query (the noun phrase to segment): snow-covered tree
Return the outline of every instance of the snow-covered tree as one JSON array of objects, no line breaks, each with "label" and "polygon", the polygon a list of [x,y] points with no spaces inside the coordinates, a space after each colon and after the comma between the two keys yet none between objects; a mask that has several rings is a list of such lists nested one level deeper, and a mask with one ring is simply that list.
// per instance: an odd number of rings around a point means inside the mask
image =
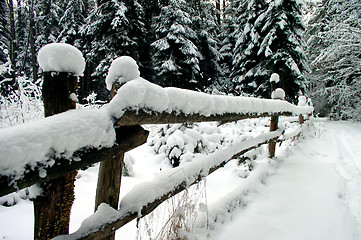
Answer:
[{"label": "snow-covered tree", "polygon": [[315,103],[316,111],[322,114],[329,114],[338,119],[347,119],[351,118],[361,120],[361,57],[360,53],[361,45],[361,8],[359,1],[352,0],[348,1],[332,0],[324,0],[317,13],[311,21],[308,31],[309,36],[308,41],[309,47],[307,52],[312,70],[312,74],[310,74],[311,88],[310,90]]},{"label": "snow-covered tree", "polygon": [[205,0],[199,1],[199,7],[196,11],[196,16],[193,18],[194,28],[197,35],[197,40],[196,45],[202,55],[199,63],[200,69],[200,77],[198,81],[202,90],[210,85],[216,82],[220,78],[221,74],[221,69],[219,63],[221,58],[221,54],[219,52],[219,42],[218,35],[219,25],[217,21],[217,17],[219,14],[212,3]]},{"label": "snow-covered tree", "polygon": [[87,15],[84,0],[69,0],[64,11],[64,14],[61,16],[59,24],[61,25],[61,30],[57,38],[57,42],[63,42],[68,43],[79,48],[83,45],[79,42],[81,38],[80,29],[84,25],[86,16]]},{"label": "snow-covered tree", "polygon": [[137,0],[143,8],[144,24],[144,31],[141,38],[140,38],[138,43],[139,51],[139,59],[138,61],[139,69],[143,77],[148,80],[154,82],[154,68],[152,59],[151,46],[150,46],[155,40],[155,33],[152,24],[154,17],[159,15],[160,11],[160,6],[159,8],[158,0]]},{"label": "snow-covered tree", "polygon": [[221,21],[220,31],[218,37],[220,42],[219,45],[220,47],[219,52],[221,56],[219,64],[221,68],[221,76],[218,83],[216,87],[218,91],[226,93],[234,92],[233,85],[230,78],[231,73],[232,59],[232,53],[236,43],[237,39],[235,32],[237,27],[236,19],[238,15],[238,7],[240,3],[240,0],[230,0],[224,8],[223,17]]},{"label": "snow-covered tree", "polygon": [[57,1],[51,0],[37,0],[34,6],[35,18],[36,30],[37,28],[36,37],[36,45],[38,50],[43,46],[49,43],[56,42],[57,38],[59,35],[61,30],[61,26],[59,24],[60,20],[64,13],[64,1],[55,0]]},{"label": "snow-covered tree", "polygon": [[95,90],[101,98],[106,98],[107,94],[105,90],[104,80],[112,61],[116,58],[123,55],[131,56],[138,61],[138,41],[142,39],[143,27],[143,10],[141,5],[135,0],[100,0],[95,8],[91,12],[86,20],[86,23],[82,29],[82,35],[86,42],[85,50],[87,65],[91,70]]},{"label": "snow-covered tree", "polygon": [[263,85],[269,83],[264,80],[269,78],[269,72],[265,70],[264,61],[266,57],[258,53],[259,52],[262,39],[260,35],[262,35],[261,30],[261,26],[255,24],[257,19],[259,18],[266,8],[266,2],[263,0],[253,0],[249,1],[243,1],[238,7],[238,12],[239,14],[236,22],[238,26],[234,33],[237,38],[232,57],[232,70],[231,75],[235,90],[240,94],[243,94],[267,96],[265,92],[265,86]]},{"label": "snow-covered tree", "polygon": [[197,36],[193,29],[191,28],[192,24],[191,17],[189,13],[191,10],[184,0],[169,0],[169,4],[164,5],[161,9],[160,15],[156,17],[154,27],[156,35],[156,41],[151,45],[154,53],[153,59],[155,67],[156,78],[156,82],[163,86],[171,86],[192,89],[196,89],[200,87],[200,83],[196,80],[199,79],[200,71],[199,61],[201,57],[199,50],[195,44]]},{"label": "snow-covered tree", "polygon": [[295,101],[296,95],[304,89],[305,79],[304,73],[308,71],[308,67],[304,51],[306,45],[303,37],[303,33],[305,29],[305,25],[302,16],[303,0],[275,0],[269,2],[268,7],[257,19],[255,23],[255,28],[260,27],[260,46],[257,55],[260,57],[262,65],[258,65],[259,71],[265,71],[261,74],[267,77],[256,86],[258,96],[269,97],[269,88],[268,79],[271,74],[275,72],[279,74],[281,78],[281,86],[285,91],[287,100]]},{"label": "snow-covered tree", "polygon": [[[7,41],[7,37],[9,34],[6,27],[7,23],[6,11],[5,10],[6,5],[5,4],[5,0],[0,0],[0,64],[5,64],[5,63],[7,60],[6,52],[7,46],[6,48]],[[0,74],[1,76],[1,72]]]}]

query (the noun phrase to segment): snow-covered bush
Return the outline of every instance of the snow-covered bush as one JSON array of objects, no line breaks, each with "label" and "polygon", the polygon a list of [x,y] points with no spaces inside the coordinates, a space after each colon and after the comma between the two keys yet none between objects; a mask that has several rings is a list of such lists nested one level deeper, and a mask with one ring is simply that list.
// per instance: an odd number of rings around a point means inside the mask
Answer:
[{"label": "snow-covered bush", "polygon": [[12,126],[32,120],[41,118],[44,116],[43,111],[43,104],[41,98],[41,88],[36,84],[32,82],[24,77],[18,77],[17,80],[19,89],[12,92],[7,96],[0,95],[0,128]]},{"label": "snow-covered bush", "polygon": [[254,137],[260,133],[268,131],[269,119],[249,119],[218,126],[216,122],[207,123],[179,124],[155,126],[151,131],[148,143],[153,149],[156,154],[164,155],[164,160],[174,167],[181,165],[183,163],[192,161],[197,154],[209,154],[225,147],[234,145],[236,143],[244,141],[249,138]]},{"label": "snow-covered bush", "polygon": [[202,124],[186,124],[162,125],[156,133],[149,139],[148,144],[153,147],[156,154],[164,154],[174,168],[182,163],[191,161],[194,158],[195,154],[201,153],[202,154],[208,154],[213,152],[220,147],[224,141],[224,136],[221,135],[219,130],[215,124],[204,123]]}]

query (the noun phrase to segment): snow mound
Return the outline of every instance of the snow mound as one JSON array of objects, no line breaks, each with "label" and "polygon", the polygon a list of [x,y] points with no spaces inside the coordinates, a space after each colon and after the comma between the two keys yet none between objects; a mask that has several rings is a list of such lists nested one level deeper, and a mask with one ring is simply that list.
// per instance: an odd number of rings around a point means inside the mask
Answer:
[{"label": "snow mound", "polygon": [[[82,109],[78,110],[72,110],[36,121],[30,122],[24,124],[9,128],[0,129],[0,175],[12,175],[15,179],[20,178],[27,168],[33,168],[40,163],[44,166],[53,166],[55,158],[71,158],[74,152],[85,147],[93,148],[111,147],[115,141],[115,133],[113,127],[113,123],[104,111],[96,109]],[[47,172],[41,173],[45,177]]]},{"label": "snow mound", "polygon": [[270,82],[273,82],[278,83],[280,80],[280,78],[278,74],[276,73],[274,73],[271,75]]},{"label": "snow mound", "polygon": [[298,101],[298,106],[306,106],[306,104],[307,100],[305,96],[299,96]]},{"label": "snow mound", "polygon": [[68,72],[72,73],[76,76],[82,76],[84,71],[85,65],[85,61],[80,50],[68,44],[64,43],[52,43],[46,45],[39,50],[38,57],[38,61],[40,66],[44,72]]},{"label": "snow mound", "polygon": [[271,97],[273,99],[279,99],[284,100],[285,96],[285,92],[282,88],[278,88],[276,89],[272,92]]},{"label": "snow mound", "polygon": [[110,66],[108,74],[106,78],[106,85],[108,90],[111,90],[113,83],[117,82],[117,83],[121,85],[121,84],[126,82],[140,77],[140,74],[138,66],[135,60],[132,58],[128,56],[121,56],[114,60]]},{"label": "snow mound", "polygon": [[288,102],[277,99],[263,99],[248,97],[241,97],[214,95],[210,95],[205,93],[171,87],[163,88],[142,78],[138,78],[127,82],[118,90],[117,94],[108,105],[107,108],[112,118],[117,119],[121,118],[124,113],[127,109],[138,110],[142,109],[148,111],[172,113],[194,114],[204,115],[202,116],[220,115],[229,113],[240,114],[255,114],[260,115],[266,113],[271,113],[290,112],[297,115],[309,113],[313,111],[313,107],[307,106],[296,106]]}]

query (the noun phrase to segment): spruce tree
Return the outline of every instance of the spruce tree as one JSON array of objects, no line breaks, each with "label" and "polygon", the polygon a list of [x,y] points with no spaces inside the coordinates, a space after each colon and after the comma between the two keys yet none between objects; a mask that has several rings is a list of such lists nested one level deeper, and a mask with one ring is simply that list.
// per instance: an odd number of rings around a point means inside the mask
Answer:
[{"label": "spruce tree", "polygon": [[64,14],[60,17],[59,25],[61,26],[61,30],[57,38],[57,42],[63,42],[68,43],[77,47],[78,48],[82,48],[80,29],[84,25],[86,16],[87,16],[84,0],[69,0],[64,10]]},{"label": "spruce tree", "polygon": [[278,0],[269,2],[267,10],[258,17],[255,23],[255,28],[260,27],[260,47],[257,54],[261,59],[261,65],[256,70],[262,73],[265,77],[262,82],[258,83],[256,87],[257,90],[256,95],[265,97],[269,97],[269,86],[268,82],[269,76],[273,73],[277,73],[280,75],[281,83],[280,87],[284,89],[286,93],[286,98],[291,101],[296,101],[296,97],[299,92],[304,90],[306,81],[304,74],[309,70],[304,52],[306,45],[303,38],[303,33],[305,29],[305,25],[302,18],[302,13],[303,1],[295,0]]},{"label": "spruce tree", "polygon": [[232,53],[234,49],[237,40],[236,33],[237,26],[236,19],[238,15],[237,11],[241,0],[231,0],[225,7],[223,16],[221,24],[221,30],[219,34],[220,46],[220,51],[221,56],[219,64],[221,68],[221,75],[217,89],[222,92],[227,93],[234,93],[233,85],[231,81]]},{"label": "spruce tree", "polygon": [[256,21],[264,11],[266,7],[266,2],[263,0],[252,0],[250,1],[243,1],[238,7],[238,14],[237,22],[238,26],[234,34],[237,38],[232,57],[232,70],[231,75],[235,90],[240,94],[259,96],[259,95],[264,96],[265,84],[264,80],[269,78],[269,74],[261,63],[266,59],[262,55],[258,55],[258,51],[260,50],[261,38],[261,32],[260,25],[256,26]]},{"label": "spruce tree", "polygon": [[9,91],[8,86],[3,80],[8,77],[9,77],[9,71],[8,73],[9,66],[8,49],[8,45],[9,33],[7,28],[7,24],[6,9],[5,0],[0,0],[0,80],[2,83],[0,87],[0,94],[1,96],[5,96],[7,95]]},{"label": "spruce tree", "polygon": [[139,70],[142,76],[149,81],[154,82],[155,75],[154,70],[151,51],[150,52],[151,46],[150,46],[155,40],[155,33],[152,24],[154,17],[159,15],[160,11],[160,6],[159,8],[158,0],[138,0],[140,5],[143,7],[144,25],[144,29],[138,42],[139,54]]},{"label": "spruce tree", "polygon": [[61,30],[61,26],[59,24],[60,20],[64,13],[64,2],[59,0],[55,1],[51,0],[34,1],[37,3],[34,6],[35,18],[36,30],[37,28],[36,37],[36,43],[37,51],[42,47],[47,44],[56,42]]},{"label": "spruce tree", "polygon": [[0,0],[0,51],[0,64],[4,64],[7,62],[7,58],[6,54],[7,50],[6,44],[7,46],[7,40],[9,36],[9,33],[6,27],[7,25],[6,9],[5,0]]},{"label": "spruce tree", "polygon": [[82,30],[82,35],[86,42],[85,51],[86,55],[87,65],[91,70],[93,88],[101,99],[106,99],[108,94],[105,90],[104,80],[106,76],[111,63],[115,59],[120,56],[127,55],[132,57],[137,61],[139,58],[139,52],[138,43],[142,38],[142,32],[144,32],[143,13],[142,6],[135,0],[115,0],[111,1],[107,0],[99,0],[97,5],[90,13]]},{"label": "spruce tree", "polygon": [[200,69],[200,77],[198,81],[201,89],[205,89],[211,85],[217,82],[221,76],[221,69],[219,64],[221,57],[219,50],[219,42],[218,35],[219,25],[217,21],[217,17],[220,13],[214,6],[211,2],[205,0],[199,1],[199,7],[196,11],[196,16],[193,18],[194,28],[197,35],[197,40],[196,45],[202,55],[199,63]]},{"label": "spruce tree", "polygon": [[199,59],[201,58],[201,54],[195,44],[196,40],[196,34],[191,27],[192,25],[191,17],[189,13],[190,9],[184,0],[169,0],[169,4],[162,6],[160,15],[156,17],[154,27],[156,35],[156,40],[151,45],[154,53],[153,60],[154,61],[156,77],[155,81],[162,86],[170,86],[191,89],[195,89],[199,88],[200,84],[197,80],[200,74]]}]

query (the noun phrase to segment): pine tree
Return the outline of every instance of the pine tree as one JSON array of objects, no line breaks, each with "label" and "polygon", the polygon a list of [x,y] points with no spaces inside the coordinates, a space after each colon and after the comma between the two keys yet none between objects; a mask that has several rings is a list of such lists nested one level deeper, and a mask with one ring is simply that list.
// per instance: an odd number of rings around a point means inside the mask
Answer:
[{"label": "pine tree", "polygon": [[260,47],[257,54],[261,59],[266,58],[260,63],[262,64],[257,71],[264,72],[262,75],[266,76],[263,81],[256,86],[257,90],[256,95],[265,97],[269,97],[269,86],[268,82],[269,76],[273,73],[279,73],[281,81],[281,87],[285,90],[287,99],[291,101],[296,101],[296,95],[305,88],[305,78],[304,74],[309,70],[304,52],[306,46],[303,38],[303,34],[305,27],[302,17],[302,7],[303,1],[295,0],[276,0],[270,2],[266,11],[259,16],[255,23],[255,28],[260,27],[261,31],[260,38]]},{"label": "pine tree", "polygon": [[240,94],[246,94],[258,96],[265,96],[264,92],[265,88],[264,84],[269,82],[263,81],[269,78],[269,73],[264,68],[262,64],[265,59],[263,56],[258,54],[261,42],[261,32],[260,25],[256,26],[256,21],[264,11],[266,7],[266,2],[263,0],[253,0],[249,1],[243,1],[238,7],[238,13],[239,13],[237,21],[238,26],[234,34],[237,38],[232,57],[232,71],[231,76],[236,91]]},{"label": "pine tree", "polygon": [[[0,0],[0,64],[5,64],[7,61],[7,55],[6,57],[7,48],[6,46],[9,33],[6,27],[7,25],[6,14],[5,7],[6,9],[5,0]],[[1,76],[1,72],[0,74]]]},{"label": "pine tree", "polygon": [[139,0],[139,4],[143,7],[144,25],[144,29],[142,34],[138,41],[139,55],[139,70],[142,76],[149,81],[154,82],[155,76],[153,63],[152,59],[152,55],[150,49],[151,49],[151,45],[155,40],[155,33],[152,24],[154,17],[159,15],[160,11],[160,6],[159,8],[158,0]]},{"label": "pine tree", "polygon": [[156,34],[156,41],[151,45],[153,49],[154,55],[153,59],[155,67],[155,71],[158,79],[156,82],[163,86],[170,86],[191,89],[196,89],[200,87],[200,84],[197,80],[200,74],[199,59],[201,58],[201,54],[195,44],[197,35],[191,28],[192,21],[189,13],[191,10],[184,0],[169,0],[169,4],[162,7],[160,15],[156,17],[154,27]]},{"label": "pine tree", "polygon": [[56,1],[52,0],[38,0],[34,6],[34,12],[37,14],[33,17],[35,18],[35,23],[37,31],[36,34],[36,45],[37,51],[42,47],[47,44],[56,42],[61,30],[61,26],[59,24],[60,20],[64,13],[64,2],[59,0]]},{"label": "pine tree", "polygon": [[6,96],[10,90],[8,85],[7,82],[3,82],[5,78],[9,77],[9,67],[8,48],[8,44],[9,34],[7,26],[6,8],[5,1],[6,0],[0,0],[0,81],[2,82],[0,85],[0,96]]},{"label": "pine tree", "polygon": [[25,77],[30,78],[32,77],[31,72],[32,74],[31,60],[28,48],[29,48],[29,11],[29,5],[22,3],[23,4],[18,5],[15,11],[17,16],[15,24],[17,44],[17,48],[18,50],[16,63],[17,69],[17,76],[21,75],[25,75]]},{"label": "pine tree", "polygon": [[308,31],[309,39],[308,38],[309,47],[307,52],[310,59],[312,71],[310,77],[313,82],[310,90],[315,101],[316,110],[322,114],[330,114],[337,119],[347,119],[352,118],[357,120],[361,120],[361,60],[360,52],[361,40],[361,24],[359,20],[361,17],[361,4],[357,1],[353,0],[349,1],[329,0],[325,0],[320,7],[320,9],[315,16],[310,22],[310,26]]},{"label": "pine tree", "polygon": [[211,2],[205,0],[199,1],[199,7],[196,11],[196,16],[193,18],[194,28],[197,35],[197,40],[196,45],[200,52],[202,56],[199,63],[200,69],[200,77],[198,81],[200,89],[204,89],[217,82],[221,76],[221,69],[219,64],[221,57],[219,50],[219,44],[218,33],[219,25],[217,20],[217,16],[221,13],[217,10]]},{"label": "pine tree", "polygon": [[225,6],[222,20],[221,25],[221,30],[219,34],[220,46],[220,50],[221,58],[219,64],[221,68],[221,77],[219,80],[219,84],[217,87],[218,90],[225,93],[234,93],[233,83],[230,80],[232,61],[232,53],[236,43],[237,39],[235,32],[237,28],[236,17],[237,19],[238,14],[237,10],[241,0],[232,0]]},{"label": "pine tree", "polygon": [[64,10],[64,14],[60,17],[59,25],[61,26],[61,30],[57,38],[57,42],[63,42],[68,43],[77,47],[78,48],[82,48],[80,29],[84,25],[86,16],[87,15],[84,0],[69,0]]},{"label": "pine tree", "polygon": [[94,87],[93,88],[101,99],[107,99],[108,94],[105,90],[104,80],[112,61],[118,57],[124,55],[132,56],[137,61],[139,57],[139,52],[138,43],[142,38],[142,32],[144,32],[143,13],[142,6],[135,0],[115,0],[111,1],[107,0],[100,0],[95,8],[91,12],[86,20],[86,23],[82,29],[82,35],[86,42],[85,51],[86,55],[87,65],[91,70]]}]

